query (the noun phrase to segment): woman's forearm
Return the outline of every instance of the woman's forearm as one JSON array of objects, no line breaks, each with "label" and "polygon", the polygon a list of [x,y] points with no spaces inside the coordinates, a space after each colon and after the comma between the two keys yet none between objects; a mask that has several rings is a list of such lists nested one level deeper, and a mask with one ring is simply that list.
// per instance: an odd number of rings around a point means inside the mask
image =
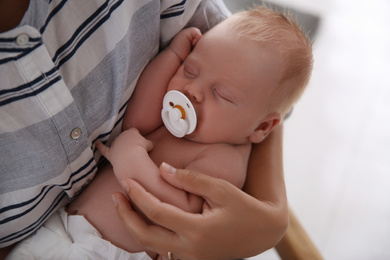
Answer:
[{"label": "woman's forearm", "polygon": [[279,125],[261,144],[253,144],[251,154],[249,161],[247,179],[244,187],[244,191],[256,198],[263,201],[276,202],[282,199],[285,201],[285,188],[283,166],[283,125]]},{"label": "woman's forearm", "polygon": [[270,205],[269,210],[265,212],[261,214],[270,214],[272,220],[269,226],[273,230],[272,235],[276,242],[283,236],[288,224],[288,208],[284,178],[283,163],[283,125],[279,125],[262,143],[253,145],[248,167],[248,173],[246,182],[244,187],[244,191],[262,202]]}]

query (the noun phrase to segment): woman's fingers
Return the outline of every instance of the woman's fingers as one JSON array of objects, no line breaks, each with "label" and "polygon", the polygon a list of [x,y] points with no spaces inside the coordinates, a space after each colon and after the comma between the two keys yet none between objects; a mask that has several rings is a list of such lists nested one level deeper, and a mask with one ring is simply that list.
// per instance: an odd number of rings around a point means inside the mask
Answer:
[{"label": "woman's fingers", "polygon": [[[199,259],[236,258],[253,256],[275,245],[275,233],[281,230],[280,221],[284,216],[279,206],[272,203],[259,201],[245,193],[226,181],[188,170],[177,170],[165,164],[161,166],[161,176],[172,185],[203,197],[206,201],[203,208],[203,212],[198,214],[189,213],[169,204],[162,202],[144,189],[139,183],[133,180],[126,180],[128,195],[134,204],[152,223],[146,221],[130,208],[129,202],[125,199],[118,202],[117,211],[131,234],[143,245],[153,251],[166,256],[168,251],[173,253],[175,258],[188,259]],[[222,249],[221,244],[225,245]]]},{"label": "woman's fingers", "polygon": [[117,193],[112,195],[116,204],[116,208],[117,212],[126,228],[136,240],[147,248],[147,249],[162,255],[167,254],[168,250],[172,250],[172,245],[177,243],[178,238],[175,233],[165,228],[158,225],[155,225],[147,221],[138,213],[131,207],[129,202],[125,196],[121,193]]},{"label": "woman's fingers", "polygon": [[[117,201],[117,212],[127,229],[137,241],[148,249],[164,256],[169,252],[173,253],[175,259],[206,259],[203,255],[199,257],[199,248],[204,248],[204,244],[210,244],[212,238],[206,238],[203,234],[208,233],[203,225],[208,223],[204,220],[208,213],[196,214],[188,213],[174,206],[160,201],[147,191],[138,183],[130,179],[124,181],[128,186],[128,195],[132,201],[139,209],[150,221],[146,221],[138,212],[134,211],[123,194],[117,193],[114,195]],[[205,249],[205,254],[210,251]],[[190,227],[197,227],[195,230]],[[210,257],[208,259],[216,259]]]},{"label": "woman's fingers", "polygon": [[145,148],[147,152],[151,152],[149,151],[153,150],[154,144],[152,141],[145,139]]},{"label": "woman's fingers", "polygon": [[[195,221],[199,214],[194,214],[188,213],[176,207],[166,203],[162,202],[150,193],[145,190],[139,183],[133,180],[129,179],[124,181],[129,187],[128,191],[128,195],[131,200],[144,215],[153,222],[165,227],[166,228],[173,231],[180,230],[188,230],[188,220],[192,220]],[[145,230],[137,230],[137,232],[145,232]],[[144,226],[143,229],[148,227],[149,226]],[[180,224],[184,222],[184,225]],[[184,219],[187,221],[182,221]]]},{"label": "woman's fingers", "polygon": [[127,227],[131,227],[130,231],[135,233],[139,233],[147,228],[147,224],[145,220],[137,213],[134,211],[126,197],[121,193],[115,193],[114,195],[113,193],[113,198],[116,208],[118,215],[121,217],[122,221]]},{"label": "woman's fingers", "polygon": [[214,207],[225,201],[226,197],[226,189],[232,190],[241,191],[235,187],[225,180],[200,173],[187,169],[176,169],[168,164],[164,163],[160,167],[160,173],[163,178],[169,183],[177,188],[182,189],[190,193],[203,197],[210,205]]},{"label": "woman's fingers", "polygon": [[[118,193],[114,194],[117,204],[116,209],[126,228],[139,243],[143,245],[149,250],[156,252],[161,255],[166,256],[168,252],[173,253],[175,259],[207,259],[197,257],[198,249],[203,247],[203,244],[208,244],[210,241],[198,233],[203,234],[202,228],[204,221],[204,214],[194,214],[185,212],[176,207],[160,201],[147,191],[138,183],[132,180],[123,181],[129,186],[128,195],[132,201],[146,217],[153,222],[147,221],[137,212],[135,212],[123,194]],[[197,231],[190,227],[196,227]]]},{"label": "woman's fingers", "polygon": [[[191,172],[182,172],[178,169],[174,174],[170,173],[172,182],[209,197],[202,213],[198,214],[187,213],[176,207],[162,202],[144,189],[140,184],[132,180],[124,181],[128,186],[128,194],[131,200],[152,223],[146,221],[133,210],[124,196],[118,200],[117,211],[129,232],[143,245],[150,250],[166,256],[168,251],[173,253],[175,258],[188,259],[210,259],[252,256],[265,250],[275,242],[268,240],[275,231],[273,222],[278,222],[278,210],[272,205],[258,201],[226,182],[216,182],[214,178]],[[178,180],[173,180],[175,174]],[[221,249],[221,244],[227,245]],[[242,239],[244,236],[251,239]]]}]

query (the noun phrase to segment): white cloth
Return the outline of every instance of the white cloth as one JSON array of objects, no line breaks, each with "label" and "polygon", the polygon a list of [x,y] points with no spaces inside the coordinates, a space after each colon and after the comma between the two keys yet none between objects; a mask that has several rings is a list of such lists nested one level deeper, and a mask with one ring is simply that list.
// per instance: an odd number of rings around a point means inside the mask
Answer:
[{"label": "white cloth", "polygon": [[33,234],[18,244],[7,257],[6,260],[42,260],[46,259],[71,260],[83,259],[100,260],[106,259],[109,260],[152,260],[145,252],[135,253],[129,253],[115,246],[108,241],[103,239],[100,234],[83,216],[77,215],[68,215],[62,207],[50,217],[44,225]]}]

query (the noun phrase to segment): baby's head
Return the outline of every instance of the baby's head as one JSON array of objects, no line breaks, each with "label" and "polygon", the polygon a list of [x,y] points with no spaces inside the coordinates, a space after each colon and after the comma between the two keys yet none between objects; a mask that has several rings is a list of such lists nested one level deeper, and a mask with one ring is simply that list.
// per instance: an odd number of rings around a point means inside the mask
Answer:
[{"label": "baby's head", "polygon": [[281,120],[292,105],[300,96],[309,80],[312,64],[311,44],[292,19],[263,7],[235,14],[213,28],[202,37],[180,67],[169,83],[168,90],[177,90],[185,94],[191,101],[196,111],[198,123],[194,133],[186,137],[192,140],[205,143],[224,142],[236,144],[261,142]]},{"label": "baby's head", "polygon": [[303,33],[292,16],[288,12],[286,15],[280,12],[274,11],[264,6],[260,6],[248,11],[239,12],[230,17],[227,21],[231,24],[232,31],[239,37],[245,39],[254,41],[259,44],[259,51],[267,50],[273,52],[276,59],[281,59],[281,66],[278,72],[281,75],[279,81],[270,98],[269,111],[277,111],[283,116],[289,111],[295,102],[299,99],[310,79],[313,63],[312,44],[308,36]]}]

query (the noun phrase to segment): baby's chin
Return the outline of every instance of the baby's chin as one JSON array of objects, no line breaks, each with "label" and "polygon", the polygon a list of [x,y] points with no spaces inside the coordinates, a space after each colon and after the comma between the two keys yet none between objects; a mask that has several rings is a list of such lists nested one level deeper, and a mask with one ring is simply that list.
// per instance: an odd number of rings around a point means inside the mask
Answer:
[{"label": "baby's chin", "polygon": [[246,138],[242,137],[241,139],[227,140],[225,140],[229,138],[227,138],[224,140],[216,136],[204,135],[200,132],[195,130],[194,132],[188,135],[185,135],[183,138],[189,141],[205,144],[221,144],[240,145],[246,145],[251,144],[250,140]]},{"label": "baby's chin", "polygon": [[206,137],[199,134],[195,132],[194,133],[184,136],[184,139],[194,142],[204,144],[208,144],[225,143],[218,140],[216,140],[216,139],[209,136]]},{"label": "baby's chin", "polygon": [[185,139],[189,141],[200,143],[209,144],[214,142],[209,142],[211,141],[207,139],[209,138],[205,138],[195,130],[194,132],[188,135],[185,135],[184,138]]},{"label": "baby's chin", "polygon": [[185,135],[183,138],[189,141],[201,143],[203,143],[202,138],[200,138],[194,133],[190,133],[192,134]]}]

